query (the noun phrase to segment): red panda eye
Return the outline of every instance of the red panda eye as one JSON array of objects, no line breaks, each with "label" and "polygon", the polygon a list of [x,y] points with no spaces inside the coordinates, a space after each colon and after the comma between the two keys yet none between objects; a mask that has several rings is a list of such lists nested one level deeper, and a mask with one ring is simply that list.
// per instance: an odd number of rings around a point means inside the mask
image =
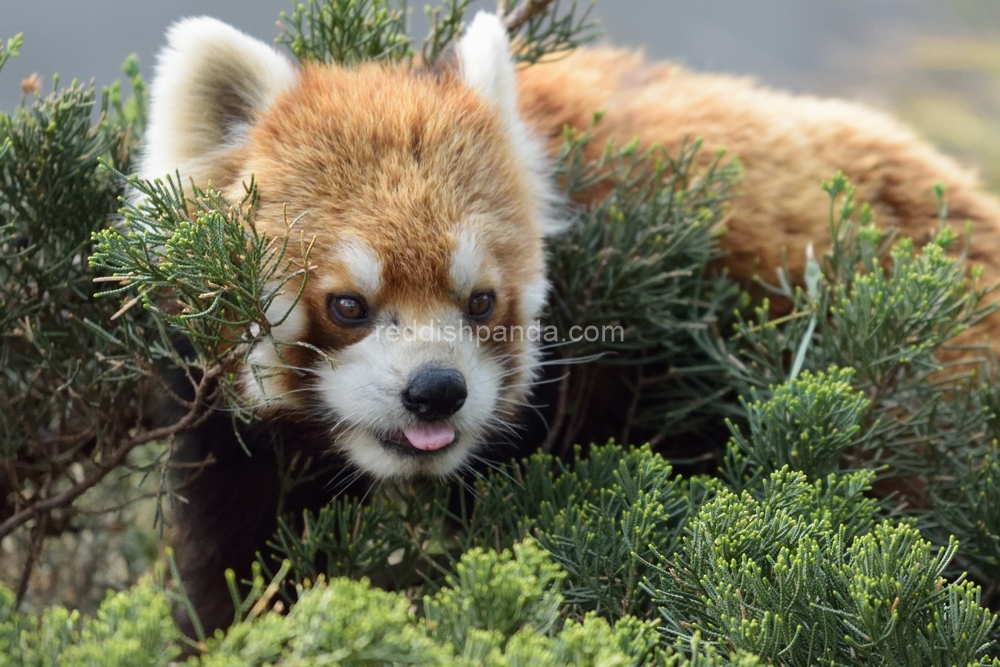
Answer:
[{"label": "red panda eye", "polygon": [[467,312],[471,318],[478,319],[486,319],[491,315],[494,309],[495,301],[495,294],[491,291],[475,292],[469,299]]},{"label": "red panda eye", "polygon": [[355,325],[365,322],[368,318],[369,313],[368,308],[364,300],[359,296],[352,294],[328,295],[328,310],[332,319],[336,322],[347,325]]}]

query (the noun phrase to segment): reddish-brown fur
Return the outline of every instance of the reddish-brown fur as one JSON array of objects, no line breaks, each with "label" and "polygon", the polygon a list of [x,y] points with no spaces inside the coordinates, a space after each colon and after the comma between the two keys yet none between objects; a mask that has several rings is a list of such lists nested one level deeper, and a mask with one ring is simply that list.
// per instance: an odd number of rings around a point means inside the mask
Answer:
[{"label": "reddish-brown fur", "polygon": [[[562,60],[526,68],[520,76],[520,108],[528,123],[548,139],[552,153],[562,144],[562,126],[589,128],[595,111],[605,111],[589,149],[594,158],[609,139],[622,144],[637,136],[645,146],[658,143],[675,154],[684,141],[703,136],[702,165],[713,159],[716,148],[738,157],[745,168],[740,197],[732,203],[721,244],[728,254],[723,263],[732,275],[745,283],[756,273],[772,283],[785,252],[794,277],[800,280],[808,245],[814,244],[819,252],[829,246],[829,198],[819,185],[840,169],[857,188],[857,200],[871,203],[881,227],[895,227],[903,234],[924,243],[938,227],[938,207],[932,187],[939,181],[947,186],[949,220],[962,232],[966,219],[973,223],[969,258],[983,267],[985,284],[1000,280],[1000,203],[985,192],[975,174],[944,155],[890,117],[853,103],[777,92],[756,85],[752,80],[719,75],[695,74],[673,64],[647,64],[637,54],[609,49],[583,49]],[[1000,336],[991,334],[1000,324],[1000,317],[991,317],[967,336],[980,341],[986,335],[1000,351]]]}]

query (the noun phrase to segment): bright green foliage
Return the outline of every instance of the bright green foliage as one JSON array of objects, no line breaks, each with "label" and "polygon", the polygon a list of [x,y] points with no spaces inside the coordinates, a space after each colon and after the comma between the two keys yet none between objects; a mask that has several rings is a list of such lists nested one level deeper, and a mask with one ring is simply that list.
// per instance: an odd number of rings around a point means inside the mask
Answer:
[{"label": "bright green foliage", "polygon": [[37,667],[52,665],[112,665],[124,667],[141,667],[166,665],[181,652],[178,643],[180,633],[171,621],[169,602],[148,577],[128,592],[109,594],[95,617],[81,618],[77,612],[70,612],[61,607],[50,607],[41,618],[12,612],[13,595],[0,585],[0,666]]},{"label": "bright green foliage", "polygon": [[834,476],[814,483],[786,469],[764,481],[762,499],[723,490],[691,521],[678,553],[662,559],[659,573],[650,584],[668,633],[689,636],[695,631],[719,643],[789,665],[929,665],[988,664],[983,656],[995,618],[979,606],[979,588],[967,582],[947,583],[941,576],[958,545],[954,543],[935,555],[914,527],[883,522],[859,534],[854,531],[871,522],[877,508],[862,495],[871,474],[861,471],[839,479]]},{"label": "bright green foliage", "polygon": [[315,664],[318,658],[340,665],[442,664],[446,654],[422,632],[409,612],[410,603],[404,596],[375,589],[365,580],[334,579],[328,583],[321,580],[315,585],[301,590],[298,602],[285,617],[271,613],[234,627],[226,636],[209,642],[207,656],[203,662],[206,666],[241,665],[253,666],[274,664],[297,665]]},{"label": "bright green foliage", "polygon": [[[288,614],[258,613],[202,644],[200,662],[203,667],[336,664],[345,666],[404,665],[587,666],[627,666],[644,664],[655,655],[658,636],[655,625],[628,618],[613,626],[593,614],[579,622],[561,622],[559,584],[565,574],[530,539],[503,553],[474,551],[462,557],[451,585],[425,600],[426,618],[415,614],[409,600],[403,595],[373,588],[367,580],[336,579],[299,587],[299,600]],[[148,580],[124,593],[110,594],[95,618],[81,620],[77,613],[53,606],[41,620],[10,613],[12,595],[0,586],[0,667],[65,664],[143,666],[165,665],[178,654],[178,632],[172,623],[167,595]]]},{"label": "bright green foliage", "polygon": [[558,591],[559,583],[566,576],[546,553],[529,541],[514,546],[514,554],[506,550],[499,555],[476,549],[466,552],[455,568],[455,574],[446,578],[444,587],[432,597],[425,598],[424,610],[429,626],[437,636],[446,639],[461,650],[469,644],[468,630],[472,628],[499,633],[505,642],[523,625],[540,634],[549,634],[560,619],[559,611],[563,600]]},{"label": "bright green foliage", "polygon": [[19,33],[6,41],[6,49],[2,43],[0,43],[0,71],[8,59],[12,57],[18,57],[20,48],[23,42],[23,35]]},{"label": "bright green foliage", "polygon": [[144,80],[140,73],[138,58],[133,54],[128,56],[122,66],[122,70],[128,79],[133,93],[126,101],[122,100],[120,81],[116,80],[106,91],[111,108],[115,109],[115,119],[118,124],[127,129],[128,132],[141,136],[144,132],[147,121],[148,93]]},{"label": "bright green foliage", "polygon": [[658,654],[654,664],[658,667],[757,667],[765,663],[756,656],[741,650],[729,656],[720,653],[713,644],[702,641],[700,633],[696,631],[687,642],[679,637],[675,643],[669,646]]},{"label": "bright green foliage", "polygon": [[[838,470],[842,455],[862,437],[861,424],[869,407],[869,402],[862,393],[854,391],[850,383],[854,374],[853,369],[833,369],[828,373],[804,373],[797,378],[775,388],[769,400],[746,403],[748,424],[753,437],[752,441],[743,435],[739,427],[730,423],[733,436],[729,446],[730,481],[732,485],[753,484],[744,480],[748,469],[759,477],[787,465],[814,479]],[[757,396],[756,388],[751,388],[750,397]]]}]

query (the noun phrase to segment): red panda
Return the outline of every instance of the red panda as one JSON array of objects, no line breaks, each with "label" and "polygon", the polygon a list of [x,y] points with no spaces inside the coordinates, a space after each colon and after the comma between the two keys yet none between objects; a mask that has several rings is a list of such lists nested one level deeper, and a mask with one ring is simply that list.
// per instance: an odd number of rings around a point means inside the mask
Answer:
[{"label": "red panda", "polygon": [[[273,304],[274,338],[308,344],[276,352],[269,343],[254,347],[242,372],[241,389],[265,419],[248,436],[251,458],[215,423],[192,435],[178,457],[185,462],[213,457],[216,462],[182,485],[175,519],[182,580],[208,630],[232,620],[232,606],[221,572],[235,566],[239,577],[273,531],[281,491],[271,437],[310,453],[335,452],[371,478],[446,476],[461,470],[518,426],[540,367],[538,338],[522,333],[537,323],[546,302],[545,239],[566,227],[551,174],[551,156],[560,148],[563,125],[586,127],[597,110],[606,112],[591,145],[596,152],[610,138],[662,144],[672,151],[688,136],[704,136],[708,149],[724,146],[740,157],[746,170],[743,193],[728,213],[724,264],[737,279],[749,279],[756,260],[765,274],[780,264],[780,251],[787,247],[793,270],[802,266],[807,244],[822,245],[828,233],[822,180],[843,169],[884,222],[921,239],[936,225],[935,181],[947,184],[953,219],[975,221],[973,256],[997,274],[1000,208],[971,175],[887,117],[857,105],[770,92],[746,80],[693,74],[671,65],[648,66],[635,55],[607,49],[582,50],[563,60],[516,71],[505,29],[497,17],[480,13],[454,48],[453,62],[433,71],[405,65],[294,66],[274,49],[211,18],[187,19],[172,26],[156,70],[140,177],[156,179],[175,172],[238,199],[251,175],[259,186],[258,228],[266,234],[284,235],[288,219],[311,244],[309,277],[300,299],[292,304],[297,285],[289,285]],[[282,505],[284,510],[321,503],[329,488]],[[480,338],[479,328],[523,331],[520,336]]]}]

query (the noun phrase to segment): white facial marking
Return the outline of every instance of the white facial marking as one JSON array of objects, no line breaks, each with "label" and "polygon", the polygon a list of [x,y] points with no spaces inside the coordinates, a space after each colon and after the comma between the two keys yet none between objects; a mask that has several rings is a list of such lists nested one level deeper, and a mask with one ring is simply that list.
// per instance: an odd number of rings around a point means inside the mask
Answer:
[{"label": "white facial marking", "polygon": [[459,232],[455,248],[452,254],[449,269],[449,276],[454,293],[462,298],[467,297],[475,288],[485,288],[498,285],[501,281],[502,277],[499,271],[486,257],[474,231],[467,228]]},{"label": "white facial marking", "polygon": [[465,296],[470,293],[476,286],[483,260],[482,253],[476,241],[475,233],[468,230],[463,230],[459,233],[456,246],[453,252],[449,271],[452,287],[456,294]]},{"label": "white facial marking", "polygon": [[381,290],[383,266],[381,262],[373,249],[363,242],[355,239],[349,239],[338,245],[335,252],[336,261],[342,264],[347,270],[351,283],[361,295],[372,298]]}]

